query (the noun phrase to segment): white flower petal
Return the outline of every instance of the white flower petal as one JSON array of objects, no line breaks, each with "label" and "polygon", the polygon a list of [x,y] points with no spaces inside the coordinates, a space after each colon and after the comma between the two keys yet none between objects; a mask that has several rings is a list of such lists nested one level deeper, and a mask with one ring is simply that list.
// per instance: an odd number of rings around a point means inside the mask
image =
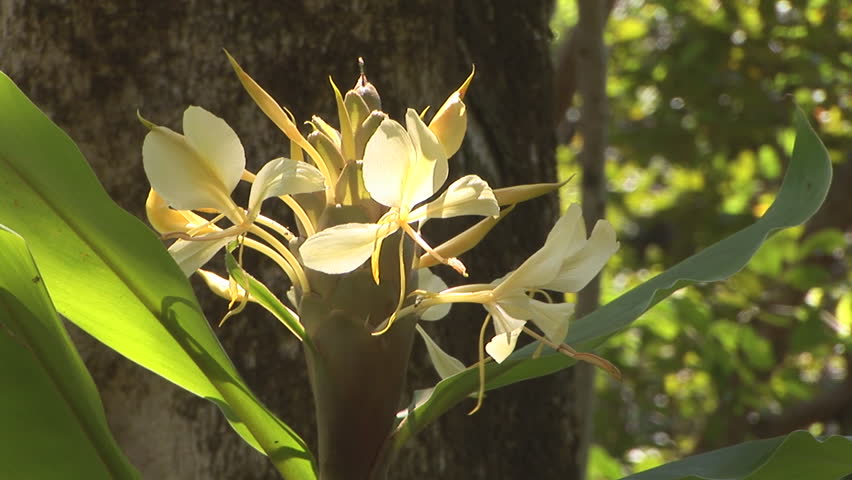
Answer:
[{"label": "white flower petal", "polygon": [[305,162],[282,158],[277,158],[265,164],[257,174],[251,189],[249,201],[249,211],[257,211],[264,200],[273,197],[320,191],[326,188],[324,175],[315,167]]},{"label": "white flower petal", "polygon": [[183,117],[183,127],[184,133],[189,142],[201,155],[209,163],[210,167],[220,179],[229,195],[239,182],[245,167],[246,162],[244,149],[236,133],[225,121],[199,106],[190,106],[185,111]]},{"label": "white flower petal", "polygon": [[515,347],[518,338],[526,322],[511,315],[499,304],[490,303],[492,304],[484,304],[485,307],[492,316],[492,320],[496,334],[489,343],[485,347],[486,352],[496,361],[500,363],[511,354]]},{"label": "white flower petal", "polygon": [[565,340],[574,310],[574,305],[569,303],[548,303],[536,300],[530,300],[529,307],[533,313],[532,322],[539,327],[548,339],[555,343],[560,344]]},{"label": "white flower petal", "polygon": [[476,175],[467,175],[453,182],[440,197],[416,209],[409,218],[416,219],[421,216],[429,218],[448,218],[456,216],[465,215],[499,216],[499,207],[490,187],[486,182]]},{"label": "white flower petal", "polygon": [[[431,272],[428,268],[423,268],[417,271],[418,279],[418,288],[425,291],[437,293],[447,289],[448,287],[444,281],[439,277]],[[434,306],[427,309],[421,314],[420,319],[427,321],[434,321],[439,320],[447,315],[451,308],[451,304],[447,303]]]},{"label": "white flower petal", "polygon": [[409,108],[406,114],[406,125],[414,151],[413,161],[408,170],[403,189],[402,206],[411,209],[418,203],[430,197],[442,187],[448,177],[448,165],[446,153],[437,138],[422,121],[416,111]]},{"label": "white flower petal", "polygon": [[348,223],[329,228],[309,237],[299,249],[302,258],[302,262],[306,267],[329,274],[340,274],[349,272],[361,266],[371,255],[378,239],[388,236],[398,228],[395,224],[376,224]]},{"label": "white flower petal", "polygon": [[541,287],[566,292],[579,292],[594,276],[598,274],[609,259],[619,248],[614,229],[606,220],[599,220],[596,224],[589,239],[584,244],[582,248],[572,255],[564,258],[558,274],[555,278]]},{"label": "white flower petal", "polygon": [[178,264],[183,272],[187,277],[203,266],[231,240],[230,238],[217,239],[219,240],[203,241],[176,240],[167,250]]},{"label": "white flower petal", "polygon": [[[236,298],[232,298],[231,282],[215,273],[202,269],[198,269],[197,272],[202,278],[213,293],[222,298],[229,300],[234,300],[241,301],[246,298],[246,294],[245,289],[238,285],[235,285],[235,290]],[[247,301],[256,302],[253,296],[250,296]]]},{"label": "white flower petal", "polygon": [[[193,210],[203,208],[214,208],[224,212],[230,212],[234,206],[230,196],[244,169],[245,159],[241,144],[235,134],[225,122],[199,107],[191,107],[185,112],[184,129],[188,132],[186,137],[164,127],[155,127],[147,134],[143,143],[143,167],[152,187],[174,208],[180,210]],[[218,132],[221,137],[210,137],[205,128]],[[190,131],[194,132],[196,138],[189,139]]]},{"label": "white flower petal", "polygon": [[501,363],[514,351],[520,331],[519,330],[496,335],[485,345],[485,350],[497,363]]},{"label": "white flower petal", "polygon": [[414,148],[406,131],[398,122],[386,118],[366,144],[363,162],[363,175],[365,187],[373,199],[385,206],[392,207],[400,207],[402,198],[402,191],[414,154]]},{"label": "white flower petal", "polygon": [[424,341],[431,361],[437,372],[442,379],[452,376],[465,370],[464,364],[456,358],[448,354],[440,348],[422,328],[420,325],[416,325],[416,329]]},{"label": "white flower petal", "polygon": [[509,274],[495,289],[495,294],[502,295],[509,291],[522,289],[539,287],[552,281],[559,273],[566,252],[571,253],[582,247],[584,240],[584,228],[582,215],[579,205],[573,204],[557,222],[549,234],[544,246],[532,255],[517,269]]}]

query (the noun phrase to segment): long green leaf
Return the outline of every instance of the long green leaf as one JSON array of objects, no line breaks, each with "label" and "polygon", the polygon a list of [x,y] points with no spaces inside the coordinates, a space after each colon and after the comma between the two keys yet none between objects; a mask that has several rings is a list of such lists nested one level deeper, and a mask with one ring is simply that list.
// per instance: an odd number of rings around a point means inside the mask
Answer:
[{"label": "long green leaf", "polygon": [[282,473],[293,478],[315,478],[313,461],[303,441],[285,424],[268,411],[247,388],[211,330],[188,283],[159,240],[149,229],[110,200],[74,143],[24,96],[7,76],[0,74],[0,220],[27,239],[58,311],[87,332],[119,353],[190,391],[216,403],[243,438],[266,453]]},{"label": "long green leaf", "polygon": [[[829,188],[831,177],[831,166],[827,151],[801,111],[797,109],[794,118],[797,134],[791,161],[780,190],[771,208],[755,223],[689,258],[574,323],[565,342],[583,351],[594,348],[611,335],[624,328],[657,303],[679,289],[694,284],[721,280],[729,277],[743,268],[767,237],[775,231],[803,223],[819,209]],[[471,369],[439,382],[428,398],[409,410],[394,435],[394,448],[400,448],[405,441],[433,421],[476,389],[478,384],[477,371]],[[537,346],[529,345],[517,351],[501,364],[489,364],[487,368],[488,390],[552,373],[572,365],[574,361],[548,349],[538,358],[532,358]]]},{"label": "long green leaf", "polygon": [[839,480],[845,475],[852,474],[852,437],[833,436],[822,440],[815,438],[805,431],[796,431],[784,437],[753,441],[690,457],[626,477],[622,480],[773,480],[796,479],[819,480]]},{"label": "long green leaf", "polygon": [[128,461],[110,433],[100,399],[93,381],[63,327],[23,238],[0,225],[0,348],[0,381],[4,387],[0,400],[0,416],[3,426],[0,432],[0,478],[85,478],[90,479],[139,478],[139,474]]}]

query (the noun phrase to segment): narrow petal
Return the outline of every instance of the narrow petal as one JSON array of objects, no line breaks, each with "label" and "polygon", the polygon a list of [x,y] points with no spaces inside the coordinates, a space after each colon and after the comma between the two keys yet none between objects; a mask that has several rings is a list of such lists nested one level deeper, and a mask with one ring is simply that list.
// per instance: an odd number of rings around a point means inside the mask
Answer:
[{"label": "narrow petal", "polygon": [[305,162],[301,162],[283,158],[277,158],[264,165],[258,173],[251,188],[249,203],[249,210],[255,213],[259,211],[260,205],[266,199],[283,195],[290,195],[320,191],[325,189],[325,177],[317,168]]},{"label": "narrow petal", "polygon": [[594,276],[598,274],[609,259],[619,248],[614,229],[610,223],[604,220],[599,220],[596,224],[589,239],[584,244],[581,249],[564,259],[557,276],[552,280],[543,285],[543,288],[566,292],[577,292],[585,286]]},{"label": "narrow petal", "polygon": [[415,110],[409,108],[406,114],[406,125],[415,153],[413,161],[407,173],[403,190],[402,207],[410,209],[418,203],[430,197],[442,187],[448,177],[448,165],[446,153],[435,135],[429,130]]},{"label": "narrow petal", "polygon": [[224,238],[224,239],[205,241],[199,241],[177,240],[169,247],[168,251],[180,267],[184,274],[188,277],[212,259],[232,238]]},{"label": "narrow petal", "polygon": [[461,361],[442,350],[429,336],[420,325],[416,325],[416,329],[425,343],[429,357],[439,376],[443,379],[450,377],[465,370],[465,366]]},{"label": "narrow petal", "polygon": [[207,162],[209,167],[220,180],[228,194],[232,192],[238,183],[245,168],[246,161],[244,149],[236,133],[225,121],[199,106],[190,106],[185,111],[183,117],[183,128],[185,136],[189,142]]},{"label": "narrow petal", "polygon": [[[433,293],[440,292],[448,288],[447,284],[439,277],[426,268],[417,271],[418,284],[418,288]],[[427,309],[421,314],[420,319],[427,321],[434,321],[439,320],[447,315],[451,308],[451,304],[447,303],[434,306]]]},{"label": "narrow petal", "polygon": [[398,122],[386,118],[366,144],[363,163],[363,175],[365,187],[373,199],[385,206],[392,207],[400,207],[402,199],[402,192],[414,155],[414,148],[406,131]]},{"label": "narrow petal", "polygon": [[398,228],[395,224],[376,224],[348,223],[329,228],[309,237],[299,249],[304,266],[322,272],[330,274],[340,274],[349,272],[361,266],[371,255],[374,249],[377,239],[388,236]]},{"label": "narrow petal", "polygon": [[[185,232],[203,226],[208,223],[206,219],[190,211],[184,210],[175,210],[169,207],[167,202],[154,189],[150,189],[148,197],[146,201],[146,213],[148,220],[151,225],[157,232],[162,234],[178,232]],[[211,233],[220,229],[214,225],[208,225],[194,233],[199,234]]]}]

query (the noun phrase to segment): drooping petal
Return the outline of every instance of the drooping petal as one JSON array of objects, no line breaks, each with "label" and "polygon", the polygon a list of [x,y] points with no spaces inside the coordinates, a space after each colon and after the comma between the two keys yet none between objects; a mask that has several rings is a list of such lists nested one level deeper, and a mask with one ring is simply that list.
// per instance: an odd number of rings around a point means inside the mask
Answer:
[{"label": "drooping petal", "polygon": [[557,222],[549,234],[544,246],[532,255],[518,268],[505,277],[495,288],[495,295],[501,296],[510,291],[540,286],[549,283],[556,277],[563,262],[565,252],[575,252],[582,247],[581,241],[585,241],[582,214],[579,206],[575,204],[570,206],[566,212]]},{"label": "drooping petal", "polygon": [[221,119],[198,107],[189,107],[184,114],[184,129],[188,135],[181,135],[165,127],[156,126],[147,134],[143,144],[143,165],[151,186],[165,198],[173,208],[180,210],[193,210],[203,208],[213,208],[225,212],[231,212],[235,207],[229,196],[239,181],[245,164],[245,158],[242,146],[233,130]]},{"label": "drooping petal", "polygon": [[402,192],[414,153],[414,148],[406,131],[399,123],[390,119],[385,119],[367,143],[365,150],[363,162],[363,175],[365,187],[373,199],[385,206],[392,207],[400,207],[402,200]]},{"label": "drooping petal", "polygon": [[610,223],[604,220],[599,220],[596,224],[589,239],[585,241],[581,249],[564,258],[557,276],[552,280],[543,285],[543,288],[567,292],[577,292],[585,286],[594,276],[598,274],[609,259],[619,249],[619,244],[616,240],[615,230]]},{"label": "drooping petal", "polygon": [[491,314],[496,334],[485,347],[486,352],[498,363],[502,363],[513,351],[516,345],[519,336],[526,322],[512,316],[498,303],[483,304],[487,311]]},{"label": "drooping petal", "polygon": [[416,329],[425,343],[429,357],[439,376],[444,379],[466,370],[464,364],[456,358],[448,354],[438,346],[420,326],[416,324]]},{"label": "drooping petal", "polygon": [[409,209],[436,193],[444,184],[448,175],[448,165],[446,153],[435,135],[429,130],[415,110],[409,108],[406,114],[406,125],[415,153],[405,179],[403,190],[402,207]]},{"label": "drooping petal", "polygon": [[258,173],[251,188],[249,203],[249,211],[255,213],[259,210],[261,203],[268,198],[284,195],[290,195],[320,191],[325,189],[325,177],[317,168],[305,162],[301,162],[283,158],[277,158],[264,165]]},{"label": "drooping petal", "polygon": [[[426,268],[417,271],[418,285],[419,289],[435,293],[440,292],[448,288],[445,282],[439,277]],[[427,321],[434,321],[439,320],[447,315],[451,308],[451,303],[441,304],[429,308],[421,314],[420,319]]]},{"label": "drooping petal", "polygon": [[408,219],[418,220],[422,217],[429,218],[448,218],[463,215],[499,216],[500,210],[489,185],[477,175],[467,175],[453,182],[440,197],[414,210]]},{"label": "drooping petal", "polygon": [[396,224],[379,224],[347,223],[326,229],[308,238],[299,250],[302,258],[302,262],[306,267],[329,274],[340,274],[349,272],[359,267],[370,257],[379,238],[383,238],[391,234],[398,228]]},{"label": "drooping petal", "polygon": [[168,250],[171,255],[178,264],[183,272],[187,277],[203,266],[231,240],[231,238],[217,239],[219,240],[201,241],[177,240],[170,246]]}]

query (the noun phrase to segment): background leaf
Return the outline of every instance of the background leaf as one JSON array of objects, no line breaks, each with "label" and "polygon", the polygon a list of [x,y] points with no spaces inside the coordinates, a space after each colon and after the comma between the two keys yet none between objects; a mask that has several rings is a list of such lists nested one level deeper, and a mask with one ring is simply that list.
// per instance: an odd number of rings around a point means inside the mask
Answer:
[{"label": "background leaf", "polygon": [[124,456],[109,430],[101,402],[94,383],[63,327],[23,238],[0,225],[0,357],[0,381],[6,387],[0,398],[3,426],[0,430],[0,478],[84,478],[88,479],[139,478],[139,474]]},{"label": "background leaf", "polygon": [[[698,283],[717,281],[731,276],[742,268],[770,234],[780,229],[797,225],[805,221],[819,209],[829,188],[831,177],[831,164],[826,150],[800,110],[796,110],[794,119],[797,133],[792,159],[780,191],[771,208],[755,223],[685,260],[576,322],[571,327],[566,342],[580,350],[594,348],[611,335],[630,324],[651,307],[681,288]],[[430,397],[408,413],[395,434],[394,444],[397,449],[411,436],[470,394],[477,386],[477,371],[469,370],[444,380],[437,384]],[[548,349],[537,359],[530,358],[539,345],[531,344],[517,351],[501,364],[490,363],[487,368],[487,388],[492,389],[555,372],[574,364],[573,360]]]},{"label": "background leaf", "polygon": [[314,478],[313,460],[303,441],[254,397],[235,369],[210,328],[185,277],[153,232],[110,200],[74,143],[32,104],[5,74],[0,77],[0,221],[21,234],[28,242],[58,311],[91,335],[123,355],[188,390],[217,404],[240,435],[256,448],[266,452],[278,469],[299,478]]},{"label": "background leaf", "polygon": [[852,473],[852,437],[833,436],[820,440],[805,431],[796,431],[787,436],[749,442],[690,457],[626,477],[622,480],[775,480],[784,479],[839,480],[842,476]]}]

